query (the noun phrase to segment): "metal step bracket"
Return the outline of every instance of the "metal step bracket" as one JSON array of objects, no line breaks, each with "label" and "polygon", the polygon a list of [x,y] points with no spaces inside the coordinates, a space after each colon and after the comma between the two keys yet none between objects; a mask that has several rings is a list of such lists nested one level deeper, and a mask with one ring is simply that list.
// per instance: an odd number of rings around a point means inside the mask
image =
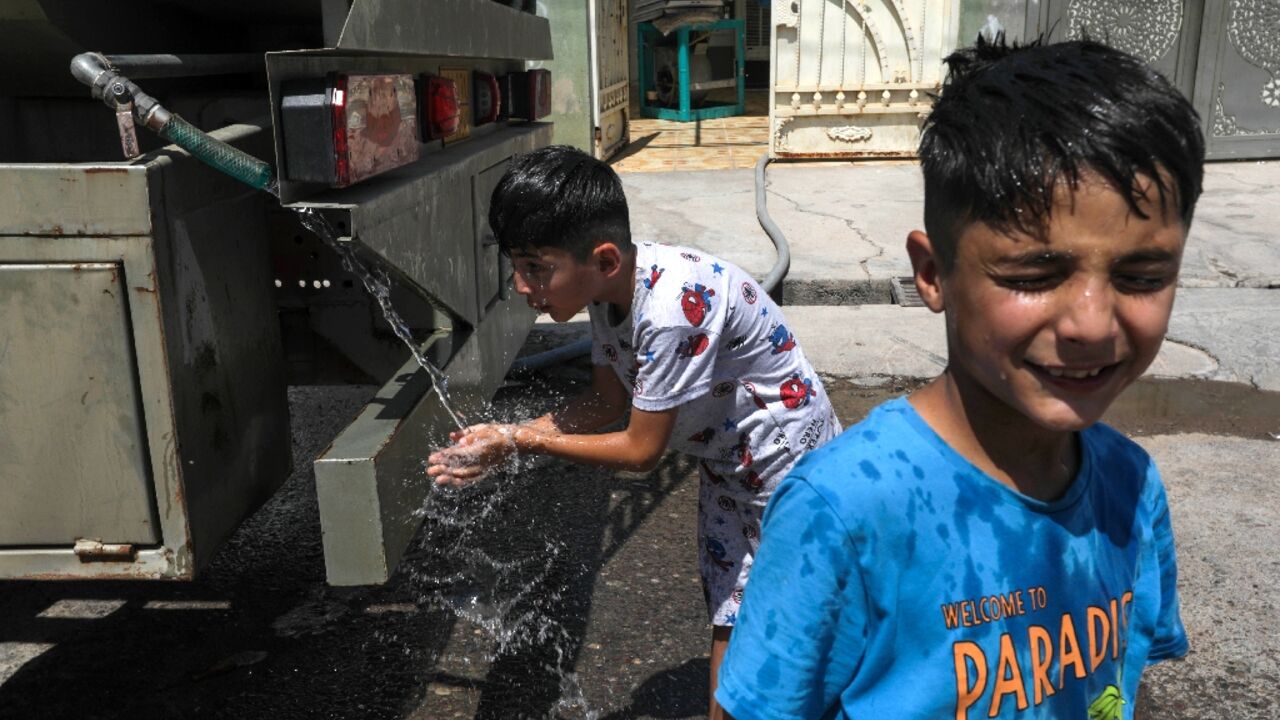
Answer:
[{"label": "metal step bracket", "polygon": [[[425,371],[410,359],[314,463],[328,583],[337,587],[386,583],[424,517],[420,511],[433,486],[425,474],[425,460],[431,451],[446,444],[453,426]],[[448,377],[450,397],[464,416],[474,417],[482,402],[492,397],[520,347],[533,317],[519,299],[497,304],[486,317],[485,322],[470,333],[442,369]]]}]

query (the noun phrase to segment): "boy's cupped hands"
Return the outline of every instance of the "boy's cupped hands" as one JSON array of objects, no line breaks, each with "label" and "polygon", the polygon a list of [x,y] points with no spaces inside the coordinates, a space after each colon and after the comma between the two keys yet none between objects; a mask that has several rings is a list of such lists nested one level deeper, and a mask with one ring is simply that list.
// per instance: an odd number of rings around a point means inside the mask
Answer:
[{"label": "boy's cupped hands", "polygon": [[501,466],[517,452],[514,425],[486,424],[475,425],[450,433],[450,439],[454,444],[436,451],[429,456],[427,474],[438,485],[461,487],[485,478],[492,470]]}]

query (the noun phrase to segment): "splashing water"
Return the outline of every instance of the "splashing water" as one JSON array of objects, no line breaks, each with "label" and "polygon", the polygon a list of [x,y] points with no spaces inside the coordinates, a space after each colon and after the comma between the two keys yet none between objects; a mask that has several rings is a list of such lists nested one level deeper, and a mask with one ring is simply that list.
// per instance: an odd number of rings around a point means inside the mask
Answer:
[{"label": "splashing water", "polygon": [[361,261],[353,247],[338,240],[339,234],[329,221],[312,208],[294,208],[301,223],[320,238],[337,253],[345,270],[354,274],[360,279],[367,292],[377,301],[383,314],[397,336],[410,350],[418,363],[428,374],[443,406],[459,430],[467,426],[462,416],[453,409],[448,393],[448,381],[444,373],[426,358],[412,336],[410,329],[392,305],[390,300],[391,284],[388,275],[379,268],[373,271]]},{"label": "splashing water", "polygon": [[[514,507],[522,504],[520,478],[529,478],[534,465],[513,455],[506,466],[462,491],[436,489],[416,514],[426,520],[420,543],[403,560],[421,602],[443,608],[483,632],[493,646],[480,660],[492,664],[504,655],[539,647],[546,653],[535,661],[542,676],[557,681],[559,695],[547,716],[597,720],[602,713],[589,707],[576,673],[568,670],[581,635],[568,629],[556,609],[564,601],[565,589],[566,546],[561,540],[544,537],[529,544],[501,543],[496,548],[490,537],[497,527],[507,527]],[[467,424],[449,401],[447,376],[422,354],[407,325],[391,304],[391,282],[385,271],[364,264],[352,246],[337,239],[341,235],[327,219],[312,208],[295,208],[301,223],[337,253],[345,270],[359,277],[365,289],[376,300],[390,326],[425,371],[453,423],[461,430]],[[517,408],[513,415],[529,417],[529,408]],[[494,557],[501,550],[514,551],[513,557]],[[486,415],[496,414],[492,405]]]},{"label": "splashing water", "polygon": [[[488,479],[461,490],[437,490],[418,512],[425,518],[423,534],[405,565],[419,604],[446,610],[486,639],[487,649],[470,648],[443,661],[490,671],[505,665],[495,681],[521,697],[522,701],[504,708],[505,717],[598,719],[602,713],[589,705],[573,667],[582,641],[579,612],[574,606],[574,584],[591,571],[574,557],[574,549],[552,529],[540,532],[525,515],[532,486],[545,481],[550,468],[529,467],[535,463],[512,461],[511,465]],[[554,693],[550,704],[539,705],[535,698]],[[511,658],[518,658],[519,672],[511,676]]]},{"label": "splashing water", "polygon": [[[512,456],[502,468],[495,469],[488,477],[461,489],[437,489],[417,512],[424,520],[424,531],[411,553],[413,562],[406,564],[420,603],[444,609],[482,633],[492,645],[477,658],[456,658],[467,665],[476,660],[493,668],[512,656],[519,657],[523,676],[504,680],[536,697],[550,683],[556,695],[553,703],[529,714],[528,706],[511,717],[546,717],[597,720],[603,713],[588,704],[577,674],[572,671],[582,638],[581,618],[573,607],[576,592],[572,587],[591,574],[556,528],[538,525],[536,511],[530,511],[531,493],[545,499],[547,494],[535,489],[557,471],[553,461]],[[518,401],[515,407],[489,407],[490,415],[512,419],[542,414],[539,409]]]}]

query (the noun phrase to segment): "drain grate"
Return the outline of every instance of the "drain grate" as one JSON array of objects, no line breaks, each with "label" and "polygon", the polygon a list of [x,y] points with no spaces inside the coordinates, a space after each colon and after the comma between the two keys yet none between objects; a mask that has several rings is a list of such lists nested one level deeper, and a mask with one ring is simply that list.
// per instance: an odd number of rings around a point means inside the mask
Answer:
[{"label": "drain grate", "polygon": [[902,307],[921,307],[925,306],[917,290],[913,276],[904,276],[890,278],[891,293],[893,301]]}]

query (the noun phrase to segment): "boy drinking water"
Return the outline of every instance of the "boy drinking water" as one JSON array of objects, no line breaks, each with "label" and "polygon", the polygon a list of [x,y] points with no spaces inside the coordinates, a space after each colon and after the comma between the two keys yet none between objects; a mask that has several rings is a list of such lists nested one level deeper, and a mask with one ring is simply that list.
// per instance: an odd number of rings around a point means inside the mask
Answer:
[{"label": "boy drinking water", "polygon": [[[464,485],[502,464],[514,453],[539,454],[618,470],[651,471],[670,446],[697,458],[701,477],[699,508],[699,562],[713,633],[711,664],[711,691],[759,542],[761,513],[775,486],[802,454],[834,437],[841,429],[821,383],[786,324],[780,309],[747,274],[732,264],[698,251],[652,243],[632,244],[627,205],[619,178],[608,166],[570,147],[552,146],[517,157],[494,191],[489,220],[502,251],[513,260],[516,290],[535,308],[562,323],[587,308],[591,320],[593,376],[591,388],[559,410],[516,426],[477,425],[451,435],[456,444],[430,456],[428,472],[439,484]],[[624,431],[595,432],[626,416]]]},{"label": "boy drinking water", "polygon": [[1158,353],[1170,315],[1185,238],[1201,187],[1204,145],[1193,109],[1163,78],[1132,56],[1089,42],[1007,47],[1002,39],[952,54],[949,77],[925,126],[920,149],[925,180],[925,233],[913,231],[906,240],[918,290],[929,309],[945,313],[949,363],[941,376],[912,395],[883,404],[856,426],[800,462],[772,498],[747,600],[721,673],[717,699],[738,720],[793,718],[1070,718],[1104,720],[1132,717],[1141,673],[1148,664],[1185,654],[1187,642],[1179,615],[1172,530],[1162,482],[1148,454],[1098,420],[1121,391],[1138,378]]}]

